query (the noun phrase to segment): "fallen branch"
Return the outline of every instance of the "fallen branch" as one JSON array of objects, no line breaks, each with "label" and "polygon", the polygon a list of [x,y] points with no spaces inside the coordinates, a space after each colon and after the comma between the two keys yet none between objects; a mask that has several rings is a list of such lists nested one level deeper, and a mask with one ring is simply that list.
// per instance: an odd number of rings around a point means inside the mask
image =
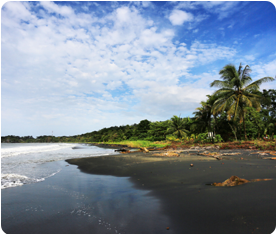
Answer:
[{"label": "fallen branch", "polygon": [[237,176],[231,176],[230,178],[221,183],[213,183],[210,185],[215,186],[234,186],[241,185],[247,183],[253,182],[264,181],[273,180],[271,179],[255,179],[249,180],[251,181],[241,178],[240,178]]}]

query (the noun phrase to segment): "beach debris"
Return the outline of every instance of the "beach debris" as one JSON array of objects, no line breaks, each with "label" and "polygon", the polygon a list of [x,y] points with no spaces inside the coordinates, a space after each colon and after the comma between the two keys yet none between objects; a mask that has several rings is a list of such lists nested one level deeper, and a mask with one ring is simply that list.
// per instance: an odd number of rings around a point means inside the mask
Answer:
[{"label": "beach debris", "polygon": [[276,156],[276,151],[266,151],[262,152],[256,152],[260,154],[263,153],[268,154]]},{"label": "beach debris", "polygon": [[266,157],[262,158],[265,159],[276,160],[276,157]]},{"label": "beach debris", "polygon": [[125,148],[118,148],[120,149],[116,149],[115,152],[125,153],[130,151]]},{"label": "beach debris", "polygon": [[[272,156],[270,155],[275,156],[276,156],[276,151],[261,151],[257,152],[254,152],[250,154],[258,154],[262,156]],[[263,157],[263,159],[268,159],[275,160],[275,157]]]},{"label": "beach debris", "polygon": [[195,165],[191,164],[190,163],[190,167],[193,167]]},{"label": "beach debris", "polygon": [[210,184],[213,186],[235,186],[240,185],[251,182],[264,181],[273,180],[271,179],[255,179],[249,180],[251,181],[241,178],[240,178],[237,176],[231,176],[230,178],[221,183],[215,183],[217,182]]},{"label": "beach debris", "polygon": [[215,159],[220,160],[223,158],[218,157],[222,155],[217,152],[213,152],[205,151],[202,153],[198,153],[198,155],[200,155],[210,157],[217,158]]},{"label": "beach debris", "polygon": [[204,147],[194,146],[195,147],[190,147],[190,149],[199,150],[216,149],[220,149],[220,146],[208,146]]},{"label": "beach debris", "polygon": [[146,152],[146,153],[150,151],[145,147],[141,147],[140,149],[142,152]]},{"label": "beach debris", "polygon": [[253,179],[249,182],[253,182],[264,181],[269,181],[273,179]]},{"label": "beach debris", "polygon": [[180,156],[180,152],[174,151],[166,151],[168,152],[161,153],[157,153],[153,154],[153,156],[157,156],[172,157],[179,157]]},{"label": "beach debris", "polygon": [[205,151],[201,153],[197,153],[200,155],[209,156],[220,155],[222,155],[216,152],[213,152]]},{"label": "beach debris", "polygon": [[254,154],[265,155],[270,155],[268,154],[276,156],[276,151],[260,151],[258,152],[254,152],[250,154]]},{"label": "beach debris", "polygon": [[221,160],[222,158],[218,156],[229,156],[238,155],[242,153],[236,152],[232,153],[228,152],[227,153],[223,153],[213,152],[205,151],[201,153],[198,153],[198,155],[201,155],[209,157],[213,157],[217,159],[217,160]]},{"label": "beach debris", "polygon": [[227,156],[238,155],[242,153],[235,152],[237,153],[223,153],[220,155]]}]

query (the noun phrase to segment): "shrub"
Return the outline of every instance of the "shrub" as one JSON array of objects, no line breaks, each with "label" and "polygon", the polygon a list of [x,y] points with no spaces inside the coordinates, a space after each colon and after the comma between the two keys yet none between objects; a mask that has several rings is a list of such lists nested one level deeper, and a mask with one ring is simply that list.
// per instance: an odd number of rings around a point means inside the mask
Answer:
[{"label": "shrub", "polygon": [[220,134],[216,134],[214,140],[215,143],[220,142],[224,141],[223,140]]},{"label": "shrub", "polygon": [[172,134],[166,136],[166,140],[173,141],[179,141],[179,139],[174,135],[170,135]]},{"label": "shrub", "polygon": [[205,143],[209,141],[208,137],[208,133],[200,133],[197,137],[194,142],[196,143],[200,142],[198,143]]}]

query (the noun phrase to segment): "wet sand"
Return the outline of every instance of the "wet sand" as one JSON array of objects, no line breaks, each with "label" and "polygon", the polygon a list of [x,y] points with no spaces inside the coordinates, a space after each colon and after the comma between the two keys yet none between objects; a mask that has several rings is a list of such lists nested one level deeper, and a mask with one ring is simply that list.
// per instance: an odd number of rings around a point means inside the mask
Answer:
[{"label": "wet sand", "polygon": [[50,167],[57,163],[64,168],[60,172],[40,183],[27,184],[22,186],[1,190],[2,195],[1,200],[1,223],[3,231],[8,234],[75,234],[79,233],[84,234],[127,234],[154,233],[163,234],[167,233],[166,226],[171,225],[171,220],[160,210],[160,200],[152,196],[147,195],[150,190],[140,190],[134,188],[128,177],[118,177],[102,175],[94,175],[80,172],[75,165],[69,165],[64,161],[59,161],[40,165],[42,170],[44,166]]},{"label": "wet sand", "polygon": [[[130,181],[139,189],[150,190],[152,195],[161,200],[161,212],[169,217],[171,221],[170,228],[166,233],[213,234],[231,234],[236,233],[247,234],[251,233],[270,234],[274,231],[276,223],[276,161],[263,159],[252,150],[223,150],[223,153],[228,152],[237,152],[241,153],[240,155],[228,156],[223,156],[221,160],[197,155],[197,151],[180,153],[180,157],[164,157],[152,156],[153,152],[147,153],[143,152],[100,157],[67,160],[68,163],[77,165],[80,170],[85,173],[103,175],[109,175],[121,177],[130,177]],[[255,179],[273,178],[271,181],[263,181],[245,184],[233,187],[217,187],[206,185],[215,182],[222,182],[233,175],[250,180]],[[190,167],[191,162],[194,166]]]}]

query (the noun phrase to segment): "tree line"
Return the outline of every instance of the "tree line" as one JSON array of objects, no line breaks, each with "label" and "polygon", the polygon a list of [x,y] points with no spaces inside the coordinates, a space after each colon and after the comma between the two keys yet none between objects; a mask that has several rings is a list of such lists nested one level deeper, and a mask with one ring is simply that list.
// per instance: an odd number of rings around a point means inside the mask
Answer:
[{"label": "tree line", "polygon": [[22,137],[16,136],[6,136],[1,138],[1,142],[102,142],[118,142],[126,140],[134,141],[138,140],[159,141],[167,140],[176,141],[181,141],[206,142],[210,141],[214,142],[238,140],[258,139],[263,138],[273,140],[276,127],[276,90],[272,89],[260,91],[260,85],[265,82],[274,81],[275,79],[271,77],[264,77],[253,82],[250,76],[251,68],[247,65],[243,68],[241,63],[237,70],[234,65],[230,64],[224,67],[219,73],[221,75],[220,80],[213,81],[209,86],[219,88],[211,95],[207,95],[207,100],[200,103],[201,106],[196,109],[193,117],[183,117],[174,115],[170,120],[151,122],[146,119],[141,121],[137,124],[121,126],[115,126],[79,135],[57,137],[48,135],[40,136],[36,138],[29,136]]}]

